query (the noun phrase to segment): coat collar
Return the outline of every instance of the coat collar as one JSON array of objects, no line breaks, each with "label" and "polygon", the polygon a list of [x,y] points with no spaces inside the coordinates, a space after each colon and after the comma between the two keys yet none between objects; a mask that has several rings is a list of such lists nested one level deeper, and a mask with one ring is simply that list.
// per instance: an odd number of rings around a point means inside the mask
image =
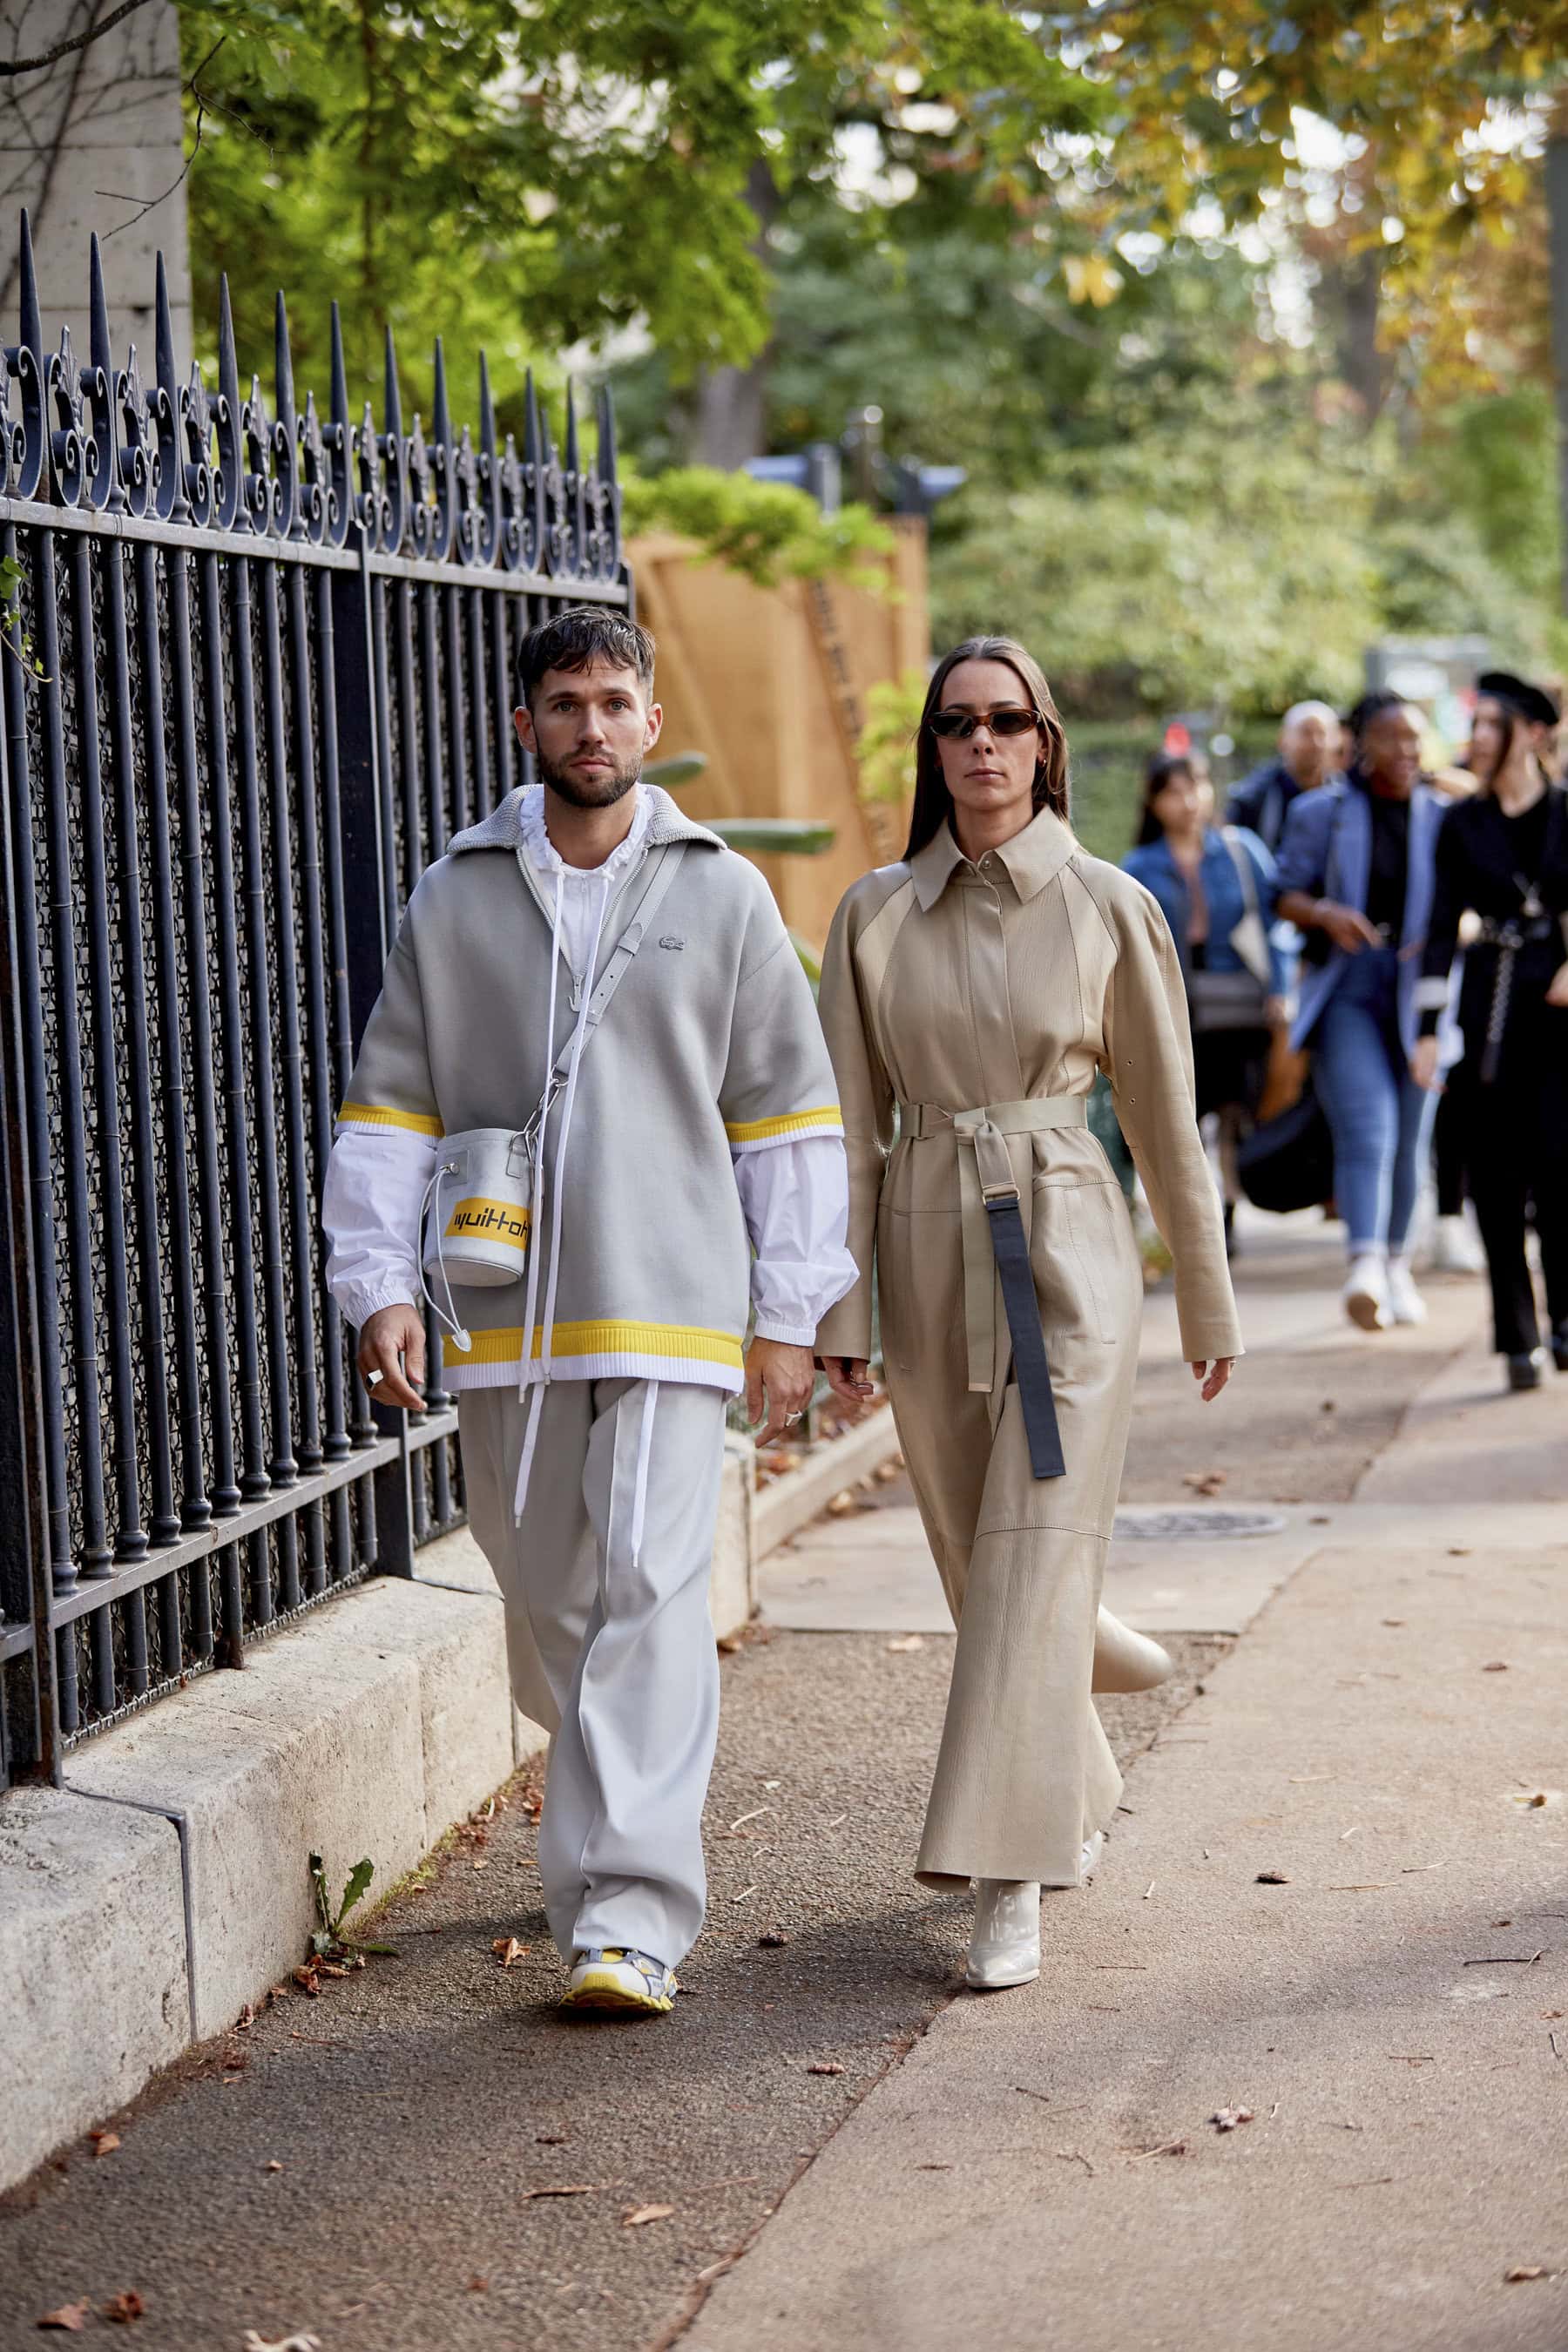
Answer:
[{"label": "coat collar", "polygon": [[[447,855],[492,848],[514,851],[523,844],[521,813],[526,792],[540,787],[519,788],[507,795],[481,822],[456,835],[447,845]],[[637,788],[652,804],[653,812],[646,837],[649,847],[676,842],[691,843],[721,850],[727,846],[717,835],[685,816],[663,788],[642,783]]]},{"label": "coat collar", "polygon": [[[1069,828],[1048,809],[1039,812],[1021,832],[1001,845],[995,853],[1006,869],[1021,901],[1034,898],[1060,870],[1079,847]],[[947,822],[943,823],[929,843],[909,861],[921,912],[931,912],[956,871],[969,866]]]}]

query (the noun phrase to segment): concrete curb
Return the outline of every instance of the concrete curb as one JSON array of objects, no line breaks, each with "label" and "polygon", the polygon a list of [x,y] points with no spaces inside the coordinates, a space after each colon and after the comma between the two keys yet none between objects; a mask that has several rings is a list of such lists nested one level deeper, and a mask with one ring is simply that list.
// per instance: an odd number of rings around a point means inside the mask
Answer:
[{"label": "concrete curb", "polygon": [[862,1481],[899,1451],[890,1405],[885,1404],[872,1412],[865,1421],[807,1454],[800,1467],[771,1484],[756,1496],[753,1507],[753,1559],[759,1561],[817,1517],[835,1496]]},{"label": "concrete curb", "polygon": [[[127,2100],[192,2042],[220,2032],[302,1958],[314,1922],[306,1857],[319,1851],[334,1890],[363,1855],[374,1863],[374,1896],[386,1892],[545,1744],[546,1734],[511,1705],[500,1597],[474,1538],[464,1528],[423,1549],[413,1580],[376,1578],[247,1651],[244,1671],[211,1673],[71,1752],[61,1788],[21,1787],[0,1797],[0,1979],[12,2028],[0,2045],[0,2189]],[[710,1597],[716,1633],[738,1632],[755,1610],[752,1444],[728,1439]]]}]

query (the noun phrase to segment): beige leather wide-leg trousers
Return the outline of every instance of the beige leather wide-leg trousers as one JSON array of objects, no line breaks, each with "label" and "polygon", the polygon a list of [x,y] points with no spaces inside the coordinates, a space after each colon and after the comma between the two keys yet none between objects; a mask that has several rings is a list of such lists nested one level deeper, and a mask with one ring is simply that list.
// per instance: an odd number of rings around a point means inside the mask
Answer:
[{"label": "beige leather wide-leg trousers", "polygon": [[527,1411],[512,1386],[461,1393],[459,1423],[470,1523],[503,1594],[512,1692],[521,1709],[552,1733],[538,1851],[551,1933],[563,1957],[591,1947],[633,1947],[674,1966],[692,1946],[702,1925],[706,1889],[700,1823],[716,1742],[720,1682],[707,1595],[721,1476],[725,1394],[689,1382],[555,1381],[547,1391],[521,1526],[511,1516]]}]

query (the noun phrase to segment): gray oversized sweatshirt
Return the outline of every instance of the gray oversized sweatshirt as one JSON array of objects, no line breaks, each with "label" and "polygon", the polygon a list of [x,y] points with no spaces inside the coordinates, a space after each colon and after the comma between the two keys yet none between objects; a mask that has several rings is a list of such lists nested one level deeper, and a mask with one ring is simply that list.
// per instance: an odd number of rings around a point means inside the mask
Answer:
[{"label": "gray oversized sweatshirt", "polygon": [[[738,1388],[748,1307],[749,1248],[731,1156],[790,1138],[842,1134],[833,1077],[809,989],[768,887],[757,871],[655,788],[647,860],[608,898],[598,969],[631,917],[658,859],[684,844],[677,874],[582,1058],[560,1212],[557,1295],[548,1330],[537,1315],[527,1354],[529,1372],[572,1378],[657,1377]],[[342,1128],[435,1138],[476,1127],[524,1128],[542,1095],[547,1070],[575,1026],[572,973],[561,963],[554,1039],[546,1039],[552,950],[552,911],[521,847],[516,792],[426,873],[413,895],[341,1109]],[[471,1349],[444,1341],[444,1366],[468,1384],[522,1378],[525,1284],[461,1293]],[[555,1255],[555,1169],[563,1103],[558,1101],[547,1128],[533,1246]]]}]

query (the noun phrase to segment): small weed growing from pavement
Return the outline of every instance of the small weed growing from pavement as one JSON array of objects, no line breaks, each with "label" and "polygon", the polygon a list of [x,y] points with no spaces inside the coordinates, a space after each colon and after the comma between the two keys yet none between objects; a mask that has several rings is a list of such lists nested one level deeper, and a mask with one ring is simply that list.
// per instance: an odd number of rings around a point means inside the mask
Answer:
[{"label": "small weed growing from pavement", "polygon": [[310,1938],[312,1961],[356,1960],[364,1953],[395,1956],[395,1948],[382,1944],[362,1943],[343,1934],[343,1922],[366,1894],[374,1875],[374,1864],[366,1857],[355,1864],[345,1884],[342,1899],[334,1911],[321,1856],[313,1851],[308,1858],[320,1924]]}]

